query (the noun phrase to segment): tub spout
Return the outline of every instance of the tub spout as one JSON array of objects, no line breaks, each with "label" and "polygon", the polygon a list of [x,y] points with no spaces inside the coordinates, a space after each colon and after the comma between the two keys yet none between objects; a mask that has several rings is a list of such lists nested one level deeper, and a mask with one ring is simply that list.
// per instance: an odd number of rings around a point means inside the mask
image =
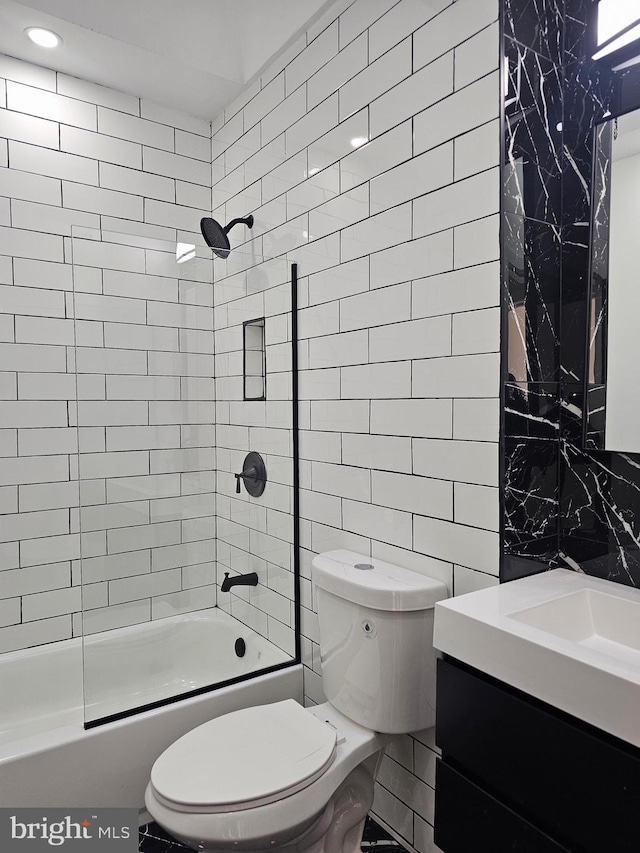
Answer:
[{"label": "tub spout", "polygon": [[225,572],[225,576],[220,588],[220,592],[229,592],[232,587],[238,585],[257,586],[258,582],[258,575],[254,572],[233,577],[230,577],[228,572]]}]

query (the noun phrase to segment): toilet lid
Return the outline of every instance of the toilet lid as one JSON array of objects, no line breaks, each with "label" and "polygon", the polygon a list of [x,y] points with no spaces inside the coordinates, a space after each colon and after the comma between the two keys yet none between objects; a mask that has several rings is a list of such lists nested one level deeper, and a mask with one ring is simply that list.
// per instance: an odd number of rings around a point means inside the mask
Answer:
[{"label": "toilet lid", "polygon": [[151,782],[157,793],[167,800],[187,806],[207,806],[214,810],[246,804],[255,805],[270,801],[293,789],[298,790],[315,780],[332,761],[336,746],[336,732],[334,728],[318,719],[292,699],[281,702],[244,709],[214,719],[192,730],[172,744],[156,761],[151,771]]}]

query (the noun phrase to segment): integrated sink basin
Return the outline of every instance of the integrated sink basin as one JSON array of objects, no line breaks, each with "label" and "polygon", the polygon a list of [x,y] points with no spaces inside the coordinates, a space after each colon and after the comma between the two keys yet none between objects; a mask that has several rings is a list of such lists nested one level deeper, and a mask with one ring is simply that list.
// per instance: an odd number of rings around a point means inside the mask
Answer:
[{"label": "integrated sink basin", "polygon": [[439,602],[435,610],[434,644],[439,650],[640,748],[640,590],[564,569],[557,569]]},{"label": "integrated sink basin", "polygon": [[510,618],[594,650],[640,667],[640,601],[632,601],[591,589],[581,590],[510,614]]}]

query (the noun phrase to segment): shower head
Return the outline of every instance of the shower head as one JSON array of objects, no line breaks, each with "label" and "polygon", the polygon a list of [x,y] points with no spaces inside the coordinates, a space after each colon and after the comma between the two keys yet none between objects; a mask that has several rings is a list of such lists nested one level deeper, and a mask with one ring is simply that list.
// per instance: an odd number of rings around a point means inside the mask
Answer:
[{"label": "shower head", "polygon": [[253,228],[254,220],[253,214],[246,217],[234,219],[224,227],[214,219],[209,217],[202,218],[200,225],[203,236],[207,244],[217,256],[224,259],[228,257],[231,249],[228,237],[228,233],[236,224],[244,224],[249,228]]}]

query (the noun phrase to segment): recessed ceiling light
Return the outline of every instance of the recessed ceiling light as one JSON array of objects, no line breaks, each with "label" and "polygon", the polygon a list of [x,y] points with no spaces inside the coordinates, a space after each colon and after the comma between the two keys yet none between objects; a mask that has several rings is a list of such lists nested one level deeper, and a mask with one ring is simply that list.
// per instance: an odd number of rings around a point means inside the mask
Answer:
[{"label": "recessed ceiling light", "polygon": [[53,48],[59,46],[62,42],[62,38],[52,31],[38,27],[30,27],[25,29],[25,33],[30,40],[39,46],[49,48]]},{"label": "recessed ceiling light", "polygon": [[356,137],[351,139],[351,143],[352,147],[356,148],[360,147],[364,145],[369,141],[367,137]]}]

